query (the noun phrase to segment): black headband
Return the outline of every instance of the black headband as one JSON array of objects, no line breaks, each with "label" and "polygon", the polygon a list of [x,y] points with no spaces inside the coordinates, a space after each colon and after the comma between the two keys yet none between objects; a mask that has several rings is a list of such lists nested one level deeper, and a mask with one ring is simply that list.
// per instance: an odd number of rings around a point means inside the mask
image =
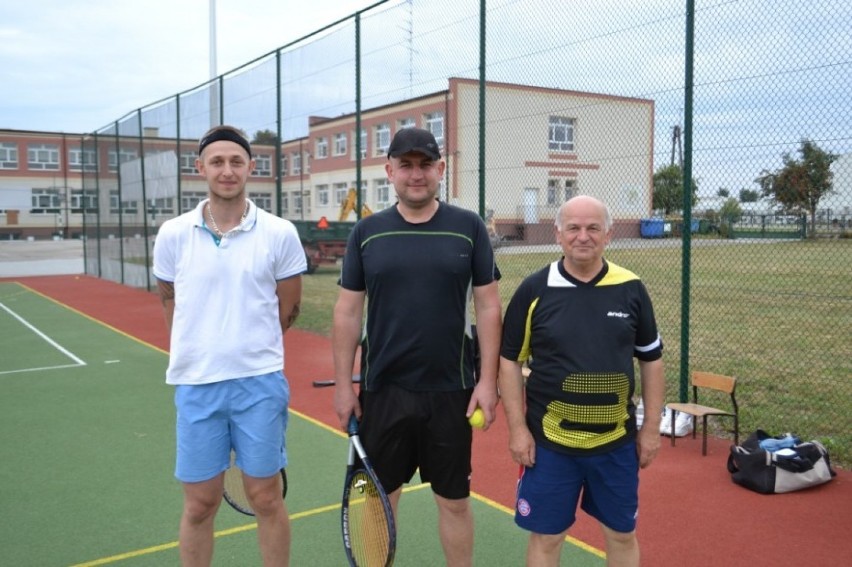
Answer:
[{"label": "black headband", "polygon": [[235,131],[228,129],[217,129],[200,140],[199,147],[199,156],[207,146],[212,143],[218,141],[230,141],[238,144],[243,147],[250,157],[252,156],[250,145],[246,139]]}]

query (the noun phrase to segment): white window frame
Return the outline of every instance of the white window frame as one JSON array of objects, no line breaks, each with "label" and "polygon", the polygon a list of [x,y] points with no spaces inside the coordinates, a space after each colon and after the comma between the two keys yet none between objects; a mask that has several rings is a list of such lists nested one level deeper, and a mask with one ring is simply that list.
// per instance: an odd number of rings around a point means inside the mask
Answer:
[{"label": "white window frame", "polygon": [[328,139],[325,137],[317,137],[315,145],[315,159],[324,159],[328,157]]},{"label": "white window frame", "polygon": [[98,168],[97,159],[97,153],[95,149],[85,149],[78,146],[68,148],[68,166],[70,171],[96,172]]},{"label": "white window frame", "polygon": [[9,142],[0,142],[0,169],[10,170],[14,169],[18,169],[18,148],[17,144]]},{"label": "white window frame", "polygon": [[380,123],[375,128],[375,155],[380,156],[386,154],[390,145],[391,139],[390,123]]},{"label": "white window frame", "polygon": [[330,196],[328,184],[320,184],[315,187],[316,192],[317,196],[317,205],[321,207],[329,205],[329,196]]},{"label": "white window frame", "polygon": [[29,144],[27,147],[27,153],[28,169],[34,171],[56,171],[60,170],[60,152],[59,145],[55,144]]},{"label": "white window frame", "polygon": [[575,119],[561,116],[549,116],[548,139],[548,150],[555,152],[571,152],[575,151],[575,133],[576,123]]},{"label": "white window frame", "polygon": [[344,203],[347,198],[348,194],[348,187],[347,183],[343,182],[343,183],[333,183],[334,201],[335,206],[339,206]]},{"label": "white window frame", "polygon": [[444,143],[445,130],[444,125],[444,113],[442,112],[427,113],[424,118],[425,128],[433,134],[440,148],[444,148]]},{"label": "white window frame", "polygon": [[392,204],[391,193],[391,185],[387,178],[380,178],[373,181],[375,201],[377,210],[381,210],[387,208]]},{"label": "white window frame", "polygon": [[259,154],[254,156],[255,164],[255,168],[252,172],[252,176],[265,177],[272,177],[272,156],[269,154]]},{"label": "white window frame", "polygon": [[343,132],[335,134],[334,142],[334,156],[342,156],[346,155],[347,151],[347,143],[348,141],[347,134]]}]

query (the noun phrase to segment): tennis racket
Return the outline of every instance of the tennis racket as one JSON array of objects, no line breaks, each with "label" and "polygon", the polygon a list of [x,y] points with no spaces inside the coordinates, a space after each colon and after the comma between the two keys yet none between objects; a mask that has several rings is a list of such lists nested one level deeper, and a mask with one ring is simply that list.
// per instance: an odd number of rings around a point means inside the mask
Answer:
[{"label": "tennis racket", "polygon": [[[235,453],[232,449],[230,467],[226,470],[224,478],[224,498],[229,505],[237,511],[249,516],[255,516],[255,513],[251,507],[244,489],[241,471],[236,464],[235,459]],[[286,470],[281,468],[282,486],[282,498],[286,498],[288,485],[287,481]]]},{"label": "tennis racket", "polygon": [[[312,382],[313,387],[319,387],[317,388],[325,387],[329,387],[335,385],[335,380],[316,380]],[[353,383],[360,383],[361,379],[360,375],[353,375],[352,380]]]},{"label": "tennis racket", "polygon": [[392,565],[396,546],[396,531],[391,504],[373,469],[360,441],[357,420],[353,414],[349,420],[348,432],[350,440],[347,471],[342,501],[342,532],[345,551],[351,567],[388,567]]}]

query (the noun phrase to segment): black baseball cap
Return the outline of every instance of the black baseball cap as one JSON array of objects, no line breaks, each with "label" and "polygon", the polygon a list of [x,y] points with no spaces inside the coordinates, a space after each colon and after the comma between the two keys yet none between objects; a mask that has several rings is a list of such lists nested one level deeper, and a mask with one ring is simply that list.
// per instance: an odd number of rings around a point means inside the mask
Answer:
[{"label": "black baseball cap", "polygon": [[427,130],[419,128],[410,127],[399,130],[395,135],[388,149],[388,157],[396,157],[411,152],[416,152],[421,153],[433,160],[439,160],[441,157],[439,146],[435,138],[431,132]]}]

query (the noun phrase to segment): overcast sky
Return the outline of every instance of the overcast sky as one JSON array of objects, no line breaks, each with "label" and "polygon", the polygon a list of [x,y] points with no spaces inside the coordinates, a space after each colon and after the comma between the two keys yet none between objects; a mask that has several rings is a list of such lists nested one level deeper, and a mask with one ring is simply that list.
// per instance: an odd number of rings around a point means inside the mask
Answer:
[{"label": "overcast sky", "polygon": [[[31,0],[27,2],[5,2],[0,27],[0,128],[80,133],[93,131],[140,107],[204,83],[210,77],[209,0]],[[217,73],[225,72],[373,4],[376,0],[216,0]]]}]

